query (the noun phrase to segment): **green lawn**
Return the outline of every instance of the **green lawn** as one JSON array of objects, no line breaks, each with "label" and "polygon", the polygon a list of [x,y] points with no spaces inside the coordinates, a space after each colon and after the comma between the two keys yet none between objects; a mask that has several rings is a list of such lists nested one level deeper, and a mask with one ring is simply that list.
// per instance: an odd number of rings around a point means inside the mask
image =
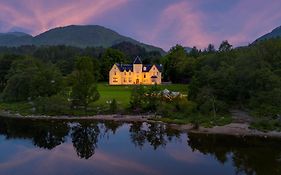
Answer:
[{"label": "green lawn", "polygon": [[[96,102],[93,104],[96,106],[103,106],[108,104],[106,102],[111,100],[114,99],[115,99],[120,107],[124,108],[128,107],[130,99],[132,87],[134,86],[130,85],[126,86],[127,85],[113,86],[108,85],[108,83],[99,83],[98,86],[98,90],[100,94],[100,99]],[[187,85],[185,84],[170,84],[168,85],[159,85],[159,88],[163,90],[163,89],[167,89],[173,91],[182,92],[180,93],[186,94],[187,92]],[[145,86],[145,88],[150,88],[150,86]]]}]

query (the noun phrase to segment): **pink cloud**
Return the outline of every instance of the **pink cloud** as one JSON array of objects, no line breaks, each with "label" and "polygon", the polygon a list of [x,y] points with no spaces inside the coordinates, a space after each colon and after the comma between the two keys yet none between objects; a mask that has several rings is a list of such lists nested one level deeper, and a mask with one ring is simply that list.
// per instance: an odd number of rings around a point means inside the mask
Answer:
[{"label": "pink cloud", "polygon": [[269,3],[262,0],[256,0],[254,7],[252,1],[241,1],[226,15],[230,17],[236,18],[241,21],[240,30],[237,30],[235,34],[231,35],[226,35],[230,42],[237,46],[241,44],[247,44],[252,42],[260,36],[265,34],[275,28],[278,23],[278,19],[281,23],[281,12],[280,14],[281,5],[280,1],[273,1]]},{"label": "pink cloud", "polygon": [[29,28],[32,32],[32,34],[37,34],[45,31],[51,28],[60,26],[64,26],[74,24],[87,24],[91,21],[92,22],[106,13],[125,4],[129,0],[113,0],[115,1],[107,0],[100,1],[96,0],[88,0],[76,1],[73,3],[67,3],[61,4],[56,1],[50,0],[48,1],[49,5],[51,4],[52,8],[48,8],[44,7],[46,5],[46,1],[40,0],[36,1],[28,0],[24,0],[19,2],[26,9],[17,11],[17,9],[11,5],[7,4],[1,2],[0,9],[5,16],[1,16],[0,20],[6,22],[8,25],[7,29],[17,26]]},{"label": "pink cloud", "polygon": [[[177,3],[173,4],[164,9],[160,15],[158,21],[151,31],[147,34],[142,35],[151,43],[162,44],[157,42],[160,40],[166,44],[163,44],[165,49],[169,49],[171,47],[171,43],[177,44],[181,44],[187,46],[197,46],[202,48],[207,46],[211,42],[215,39],[211,36],[204,30],[202,22],[203,22],[204,14],[199,11],[195,10],[194,4],[189,1],[184,1]],[[166,35],[161,35],[164,31]]]},{"label": "pink cloud", "polygon": [[270,31],[281,23],[281,12],[280,14],[281,5],[280,1],[274,0],[266,3],[264,0],[246,0],[248,1],[241,0],[231,6],[226,10],[212,10],[208,9],[213,5],[214,6],[216,1],[205,1],[201,0],[195,1],[181,1],[168,5],[160,14],[155,24],[152,28],[152,31],[144,27],[137,33],[151,44],[163,46],[167,51],[172,45],[179,44],[186,46],[196,46],[202,49],[207,47],[208,43],[213,43],[218,47],[222,40],[229,40],[229,42],[235,46],[246,45],[256,39],[260,36]]}]

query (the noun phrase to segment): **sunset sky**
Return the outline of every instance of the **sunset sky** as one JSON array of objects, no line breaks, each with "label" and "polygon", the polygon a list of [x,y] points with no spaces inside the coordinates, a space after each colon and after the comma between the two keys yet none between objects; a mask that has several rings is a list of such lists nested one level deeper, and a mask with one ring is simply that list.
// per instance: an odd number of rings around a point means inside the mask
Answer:
[{"label": "sunset sky", "polygon": [[172,46],[178,43],[185,46],[196,46],[200,48],[206,47],[210,42],[217,46],[223,40],[227,40],[235,46],[246,45],[262,35],[281,25],[281,0],[0,0],[0,32],[21,31],[34,35],[38,34],[54,27],[76,24],[82,25],[87,24],[94,24],[101,25],[114,30],[123,35],[131,37],[142,42],[155,45],[167,50]]}]

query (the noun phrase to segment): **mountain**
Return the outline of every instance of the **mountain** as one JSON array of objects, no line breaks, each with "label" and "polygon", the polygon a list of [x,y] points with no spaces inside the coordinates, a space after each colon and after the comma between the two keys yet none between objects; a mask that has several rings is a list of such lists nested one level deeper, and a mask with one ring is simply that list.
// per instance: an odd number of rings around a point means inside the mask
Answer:
[{"label": "mountain", "polygon": [[281,37],[281,26],[280,26],[276,28],[269,33],[266,34],[257,39],[255,42],[263,40],[268,39],[274,38]]},{"label": "mountain", "polygon": [[26,45],[30,45],[32,42],[33,38],[32,36],[25,33],[19,32],[10,32],[8,33],[0,33],[0,46],[15,46]]},{"label": "mountain", "polygon": [[44,45],[66,45],[84,48],[87,47],[102,47],[107,48],[122,42],[128,42],[144,47],[148,51],[158,51],[162,54],[166,53],[162,49],[154,46],[145,44],[128,37],[121,35],[114,31],[110,29],[101,26],[95,25],[86,25],[82,26],[74,25],[70,25],[72,26],[60,27],[49,30],[34,37],[30,35],[24,33],[16,32],[10,33],[0,34],[0,46],[10,46],[33,45],[39,46]]}]

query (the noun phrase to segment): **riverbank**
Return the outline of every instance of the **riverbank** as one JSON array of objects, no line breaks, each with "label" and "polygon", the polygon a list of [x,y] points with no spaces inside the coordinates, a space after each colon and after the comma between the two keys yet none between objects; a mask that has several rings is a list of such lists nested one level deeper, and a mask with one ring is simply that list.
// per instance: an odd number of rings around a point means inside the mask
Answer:
[{"label": "riverbank", "polygon": [[178,130],[184,132],[194,133],[213,134],[227,135],[238,136],[253,136],[264,137],[281,138],[281,132],[273,131],[265,132],[259,131],[255,129],[251,129],[249,123],[232,123],[222,126],[215,126],[211,128],[207,128],[200,126],[195,129],[192,124],[174,124],[166,123],[161,121],[157,121],[152,115],[106,115],[84,116],[50,116],[40,115],[42,116],[35,115],[31,115],[23,116],[19,114],[13,114],[5,111],[1,111],[0,114],[1,117],[20,119],[43,120],[104,120],[122,122],[140,122],[157,123],[161,123],[166,124],[173,129]]}]

